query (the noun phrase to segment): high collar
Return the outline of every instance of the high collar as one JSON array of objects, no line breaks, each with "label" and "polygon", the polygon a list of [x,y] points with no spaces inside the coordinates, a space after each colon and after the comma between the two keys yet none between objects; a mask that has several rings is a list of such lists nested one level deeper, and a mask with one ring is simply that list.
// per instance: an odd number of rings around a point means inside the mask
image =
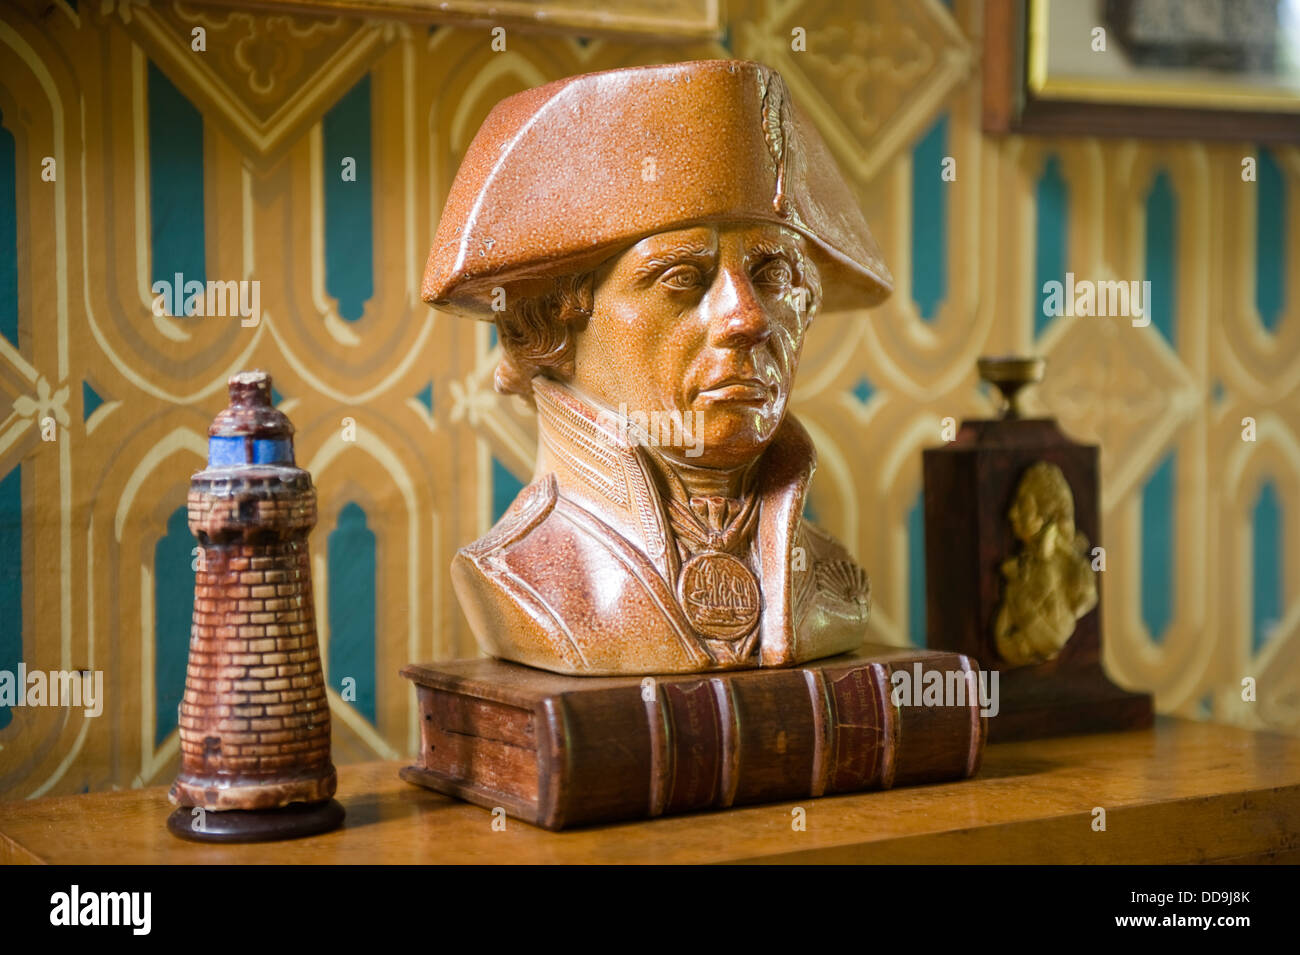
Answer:
[{"label": "high collar", "polygon": [[[650,448],[638,445],[633,428],[620,428],[616,413],[560,383],[541,376],[533,378],[533,392],[538,411],[539,441],[536,475],[554,474],[559,494],[594,514],[649,560],[664,581],[674,588],[679,567],[663,500],[654,477]],[[798,540],[805,497],[816,462],[814,446],[803,426],[789,413],[757,464],[753,491],[760,496],[757,538],[764,609],[760,621],[760,652],[763,666],[778,661],[793,639],[791,555]]]}]

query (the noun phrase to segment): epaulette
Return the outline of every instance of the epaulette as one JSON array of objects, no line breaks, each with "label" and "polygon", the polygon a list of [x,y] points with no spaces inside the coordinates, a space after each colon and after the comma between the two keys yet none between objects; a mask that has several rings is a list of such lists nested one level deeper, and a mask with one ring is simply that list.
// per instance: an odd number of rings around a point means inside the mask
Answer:
[{"label": "epaulette", "polygon": [[482,557],[497,549],[510,545],[526,536],[549,515],[554,508],[558,495],[555,474],[547,474],[522,490],[512,505],[487,534],[478,540],[462,548],[462,552],[474,558]]}]

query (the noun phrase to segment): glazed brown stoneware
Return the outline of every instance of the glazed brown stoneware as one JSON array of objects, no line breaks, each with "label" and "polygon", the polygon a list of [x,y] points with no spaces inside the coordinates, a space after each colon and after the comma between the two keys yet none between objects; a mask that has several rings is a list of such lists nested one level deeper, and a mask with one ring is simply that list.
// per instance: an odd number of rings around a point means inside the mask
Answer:
[{"label": "glazed brown stoneware", "polygon": [[457,595],[481,646],[492,655],[563,673],[594,675],[673,673],[788,666],[854,649],[863,641],[869,601],[868,579],[840,544],[802,517],[816,455],[809,435],[786,409],[806,331],[819,311],[875,305],[889,293],[892,281],[847,184],[816,132],[794,106],[779,75],[756,62],[702,61],[576,76],[510,97],[494,109],[471,144],[448,197],[425,273],[422,297],[433,306],[496,323],[503,353],[497,389],[526,397],[538,409],[539,445],[535,477],[488,535],[460,551],[452,567]]},{"label": "glazed brown stoneware", "polygon": [[209,466],[192,477],[189,498],[189,525],[199,542],[192,635],[180,719],[181,770],[168,796],[180,808],[168,823],[174,833],[195,840],[246,841],[302,835],[338,826],[343,810],[333,799],[337,779],[330,755],[330,714],[316,637],[307,536],[316,523],[316,494],[309,473],[294,465],[292,424],[272,405],[270,377],[260,370],[237,374],[229,380],[229,403],[209,428]]}]

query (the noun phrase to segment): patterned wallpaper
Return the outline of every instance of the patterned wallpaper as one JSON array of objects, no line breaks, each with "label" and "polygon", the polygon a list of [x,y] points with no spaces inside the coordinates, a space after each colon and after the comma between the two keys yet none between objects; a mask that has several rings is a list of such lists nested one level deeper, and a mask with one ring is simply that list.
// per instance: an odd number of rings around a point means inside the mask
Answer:
[{"label": "patterned wallpaper", "polygon": [[[336,762],[403,757],[417,741],[413,695],[396,673],[405,662],[476,652],[448,583],[454,549],[484,532],[530,474],[535,433],[526,407],[492,392],[493,329],[436,314],[417,301],[418,282],[443,198],[471,135],[500,97],[571,73],[680,59],[739,56],[774,65],[845,167],[898,282],[895,297],[878,311],[821,318],[807,343],[793,405],[820,448],[811,508],[816,519],[849,545],[874,579],[873,638],[895,644],[924,641],[920,450],[939,441],[941,419],[992,412],[972,369],[980,353],[1037,351],[1049,357],[1049,374],[1030,406],[1055,413],[1071,434],[1102,443],[1105,661],[1119,683],[1152,691],[1161,712],[1300,732],[1300,297],[1287,282],[1300,272],[1300,151],[1235,143],[986,137],[980,132],[979,0],[864,0],[850,13],[832,0],[731,0],[720,42],[662,43],[507,32],[500,51],[488,29],[249,13],[185,2],[19,0],[0,11],[0,670],[102,670],[102,714],[59,707],[0,707],[0,798],[169,783],[177,765],[176,710],[184,680],[194,575],[184,496],[231,372],[260,365],[273,373],[278,404],[297,424],[297,455],[320,489],[320,522],[311,540],[318,618],[333,711]],[[1105,318],[1042,317],[1041,286],[1065,275],[1152,280],[1156,312],[1148,328]],[[259,321],[154,308],[154,282],[258,281]],[[1257,158],[1257,182],[1241,181],[1242,157]],[[1242,678],[1255,678],[1258,700],[1242,701]],[[940,178],[945,156],[955,160],[955,181]]]}]

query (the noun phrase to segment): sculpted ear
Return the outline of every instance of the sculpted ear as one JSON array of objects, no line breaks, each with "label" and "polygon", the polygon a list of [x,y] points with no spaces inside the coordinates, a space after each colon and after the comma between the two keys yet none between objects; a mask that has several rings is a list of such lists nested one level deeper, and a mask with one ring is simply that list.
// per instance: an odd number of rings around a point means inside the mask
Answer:
[{"label": "sculpted ear", "polygon": [[801,288],[806,289],[807,301],[807,306],[804,319],[805,327],[810,326],[822,303],[822,288],[819,270],[811,258],[806,254],[806,250],[801,246],[799,256],[799,264]]}]

